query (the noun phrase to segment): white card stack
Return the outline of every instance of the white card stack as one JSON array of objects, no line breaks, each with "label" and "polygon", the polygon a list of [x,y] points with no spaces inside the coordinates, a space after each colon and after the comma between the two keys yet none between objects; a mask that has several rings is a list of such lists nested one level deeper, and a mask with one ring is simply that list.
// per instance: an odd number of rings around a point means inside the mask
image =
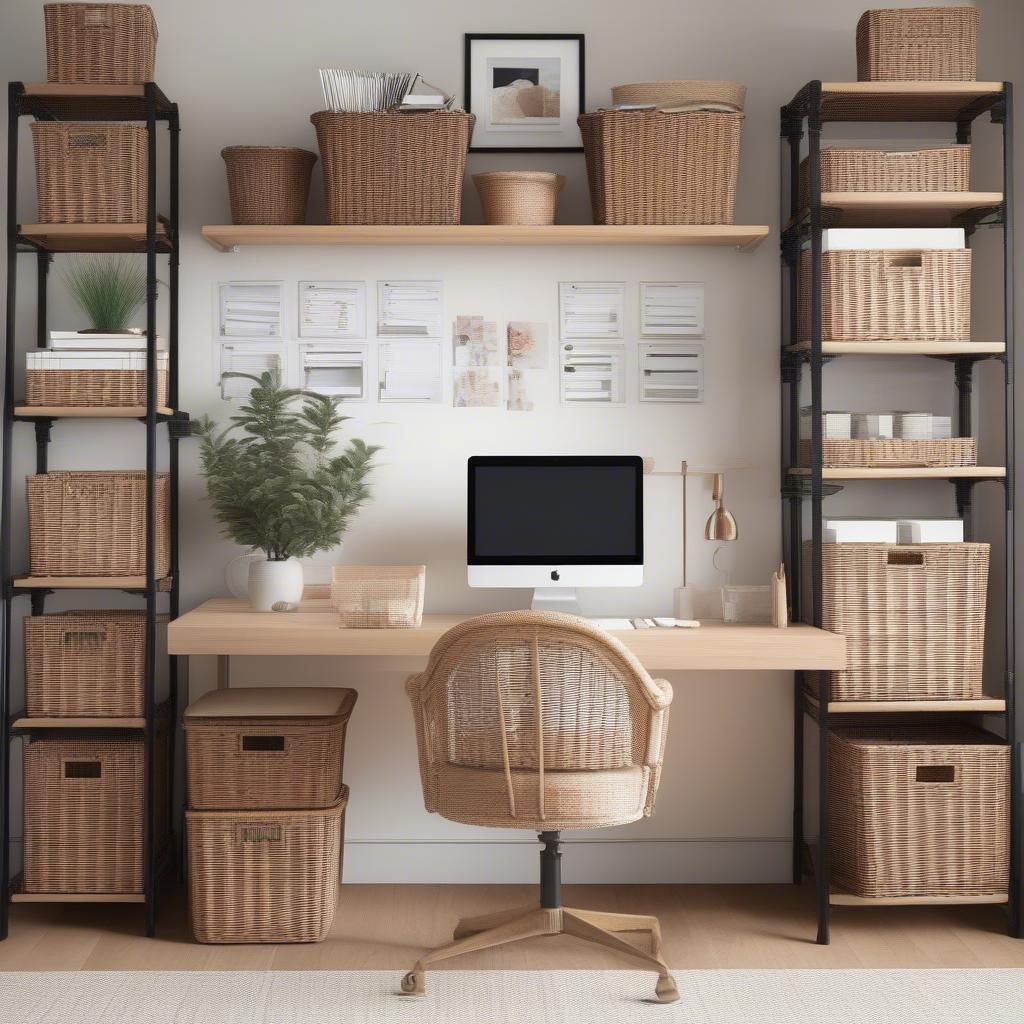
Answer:
[{"label": "white card stack", "polygon": [[951,438],[952,419],[948,416],[940,416],[924,412],[897,412],[893,414],[894,436],[901,439],[912,440],[939,440]]},{"label": "white card stack", "polygon": [[[822,436],[824,440],[851,440],[852,414],[848,412],[834,411],[822,412]],[[804,407],[801,411],[801,438],[805,440],[811,438],[811,427],[812,411],[810,407]]]},{"label": "white card stack", "polygon": [[893,413],[852,413],[851,433],[852,439],[861,440],[893,439],[894,435]]},{"label": "white card stack", "polygon": [[897,543],[899,538],[899,521],[894,519],[850,517],[823,518],[823,538],[824,542],[845,543]]},{"label": "white card stack", "polygon": [[923,543],[962,543],[964,539],[964,525],[961,519],[927,518],[899,520],[898,540],[900,544]]},{"label": "white card stack", "polygon": [[[54,351],[45,349],[29,351],[26,355],[26,370],[93,370],[145,371],[147,363],[147,355],[145,351],[115,351],[91,350]],[[166,370],[168,365],[168,352],[162,351],[157,353],[157,365],[159,370]]]}]

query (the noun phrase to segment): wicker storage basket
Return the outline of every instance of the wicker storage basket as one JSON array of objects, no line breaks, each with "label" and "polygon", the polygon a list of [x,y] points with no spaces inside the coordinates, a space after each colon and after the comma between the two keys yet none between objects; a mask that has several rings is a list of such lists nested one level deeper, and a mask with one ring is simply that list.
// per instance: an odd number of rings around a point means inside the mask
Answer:
[{"label": "wicker storage basket", "polygon": [[[26,710],[28,717],[137,717],[144,714],[146,616],[143,609],[83,610],[24,617]],[[157,665],[166,649],[166,614],[157,618]]]},{"label": "wicker storage basket", "polygon": [[[830,147],[822,150],[820,156],[821,192],[850,192],[871,191],[886,192],[967,191],[970,186],[971,145],[956,146],[912,151],[885,151],[873,149]],[[809,202],[809,157],[800,163],[800,205],[805,208]]]},{"label": "wicker storage basket", "polygon": [[[146,574],[145,510],[146,476],[143,471],[61,471],[27,477],[31,573],[40,576],[137,576]],[[156,477],[156,576],[163,577],[169,570],[169,478],[165,472]]]},{"label": "wicker storage basket", "polygon": [[977,73],[977,40],[979,13],[976,7],[925,7],[921,8],[869,10],[862,15],[857,26],[856,40],[858,81],[876,81],[942,80],[965,81],[975,80]]},{"label": "wicker storage basket", "polygon": [[268,811],[186,811],[191,919],[195,940],[205,943],[274,943],[323,941],[333,921],[341,874],[345,811],[348,798],[347,786],[338,802],[327,809]]},{"label": "wicker storage basket", "polygon": [[[971,250],[835,250],[822,253],[822,340],[854,342],[919,341],[969,341],[971,324]],[[800,341],[811,341],[811,253],[803,252],[798,280]]]},{"label": "wicker storage basket", "polygon": [[461,214],[461,198],[466,156],[475,118],[465,111],[439,111],[408,113],[365,113],[320,111],[310,117],[316,129],[322,165],[328,220],[330,224],[427,225],[459,224]]},{"label": "wicker storage basket", "polygon": [[358,695],[352,689],[283,687],[279,688],[237,688],[212,691],[191,705],[184,714],[189,806],[196,810],[241,809],[300,809],[321,808],[336,803],[342,789],[345,732]]},{"label": "wicker storage basket", "polygon": [[62,3],[44,5],[48,82],[135,84],[153,81],[158,31],[151,7],[141,4],[111,4]]},{"label": "wicker storage basket", "polygon": [[[25,382],[26,405],[90,408],[110,408],[130,406],[145,406],[147,401],[146,374],[145,369],[94,369],[40,368],[31,366],[26,369]],[[157,404],[166,406],[168,391],[168,354],[160,351],[157,358]],[[140,352],[139,365],[145,366],[145,354]],[[52,352],[42,352],[41,356],[50,357]],[[37,354],[29,353],[29,361]]]},{"label": "wicker storage basket", "polygon": [[[144,881],[143,848],[145,749],[141,732],[50,732],[33,738],[24,751],[24,890],[33,893],[142,893]],[[169,837],[167,769],[169,758],[169,715],[161,708],[156,735],[155,763],[157,767],[155,818],[157,851],[165,851]]]},{"label": "wicker storage basket", "polygon": [[627,111],[605,110],[579,116],[578,122],[583,140],[594,221],[599,224],[733,224],[735,215],[735,201],[743,114],[702,112],[671,113],[647,110]]},{"label": "wicker storage basket", "polygon": [[56,122],[34,121],[31,127],[35,155],[38,211],[39,221],[45,223],[143,223],[146,218],[146,184],[147,180],[146,129],[141,125],[94,122]]},{"label": "wicker storage basket", "polygon": [[473,181],[480,195],[485,223],[492,225],[550,225],[554,223],[559,197],[566,180],[563,175],[547,172],[511,171],[493,171],[473,175]]},{"label": "wicker storage basket", "polygon": [[232,146],[221,150],[221,156],[225,160],[232,219],[233,224],[268,225],[292,225],[305,223],[312,169],[317,159],[316,154],[300,148],[265,146]]},{"label": "wicker storage basket", "polygon": [[611,87],[611,97],[613,105],[630,105],[651,104],[663,108],[672,108],[703,104],[725,105],[738,113],[744,109],[746,87],[735,82],[722,81],[676,80],[625,84]]},{"label": "wicker storage basket", "polygon": [[[989,557],[989,544],[974,543],[895,545],[870,543],[825,543],[822,547],[822,627],[846,636],[847,668],[831,674],[831,700],[954,700],[982,698],[982,670]],[[809,546],[804,561],[808,575],[811,561]],[[817,686],[817,673],[808,673],[810,683]],[[811,594],[809,574],[805,579],[805,593]]]},{"label": "wicker storage basket", "polygon": [[425,584],[425,566],[334,566],[332,573],[331,597],[343,626],[353,628],[420,627],[422,619]]},{"label": "wicker storage basket", "polygon": [[855,895],[865,897],[934,896],[982,896],[1006,893],[1008,886],[1010,776],[1010,748],[994,735],[962,726],[844,729],[830,732],[831,842],[832,873],[837,886]]},{"label": "wicker storage basket", "polygon": [[[823,465],[827,467],[902,467],[973,466],[977,464],[977,443],[975,438],[950,438],[938,440],[914,439],[822,440]],[[811,441],[803,438],[800,442],[801,465],[806,466],[810,464]]]}]

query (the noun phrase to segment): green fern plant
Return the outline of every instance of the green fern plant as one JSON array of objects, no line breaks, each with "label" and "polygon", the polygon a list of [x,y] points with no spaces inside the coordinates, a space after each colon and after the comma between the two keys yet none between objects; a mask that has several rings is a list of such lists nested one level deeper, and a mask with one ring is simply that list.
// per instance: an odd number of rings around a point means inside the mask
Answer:
[{"label": "green fern plant", "polygon": [[199,424],[201,466],[213,511],[227,537],[252,550],[262,549],[270,561],[305,556],[338,546],[355,512],[370,497],[366,481],[379,448],[352,438],[342,452],[336,452],[335,432],[350,418],[338,413],[336,398],[283,387],[277,373],[266,372],[257,377],[240,373],[254,382],[248,401],[225,429],[220,429],[206,416]]},{"label": "green fern plant", "polygon": [[125,331],[136,313],[146,301],[147,278],[144,265],[132,256],[121,255],[108,257],[82,257],[69,265],[63,276],[71,295],[90,319],[95,330],[109,333]]}]

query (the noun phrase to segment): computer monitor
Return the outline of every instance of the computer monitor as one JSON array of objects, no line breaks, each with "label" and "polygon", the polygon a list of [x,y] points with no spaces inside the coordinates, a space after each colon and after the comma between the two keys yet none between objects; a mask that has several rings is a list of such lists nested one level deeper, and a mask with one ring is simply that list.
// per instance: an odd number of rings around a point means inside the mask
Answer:
[{"label": "computer monitor", "polygon": [[579,614],[576,587],[639,587],[643,581],[643,460],[636,456],[474,456],[468,462],[468,578],[470,587],[534,587],[532,608]]}]

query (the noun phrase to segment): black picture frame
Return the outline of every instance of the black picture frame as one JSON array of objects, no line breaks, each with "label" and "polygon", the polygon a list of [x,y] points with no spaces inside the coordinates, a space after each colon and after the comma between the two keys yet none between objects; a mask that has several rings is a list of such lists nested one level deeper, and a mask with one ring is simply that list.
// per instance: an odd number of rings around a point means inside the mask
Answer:
[{"label": "black picture frame", "polygon": [[[585,113],[585,35],[580,33],[465,33],[464,38],[464,83],[463,94],[465,109],[472,113],[472,90],[471,86],[472,50],[474,41],[497,41],[501,40],[576,41],[578,48],[579,65],[578,98],[579,113]],[[561,146],[544,147],[530,146],[482,146],[470,145],[470,152],[497,153],[583,153],[582,145],[569,147]]]}]

